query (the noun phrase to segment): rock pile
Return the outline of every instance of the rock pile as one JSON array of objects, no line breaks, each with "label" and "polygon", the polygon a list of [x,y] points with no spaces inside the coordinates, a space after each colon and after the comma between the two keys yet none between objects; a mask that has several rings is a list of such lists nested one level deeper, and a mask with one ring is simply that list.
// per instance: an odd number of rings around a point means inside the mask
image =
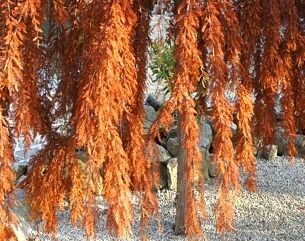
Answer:
[{"label": "rock pile", "polygon": [[[174,125],[169,131],[166,137],[162,139],[162,143],[156,143],[159,151],[160,171],[160,189],[167,188],[173,190],[177,190],[177,171],[178,161],[177,157],[179,152],[179,147],[178,130],[177,125]],[[215,167],[211,164],[212,156],[209,152],[213,137],[213,133],[211,125],[206,121],[203,120],[201,124],[201,129],[199,146],[201,150],[202,156],[203,173],[205,178],[214,177],[216,176],[216,171]],[[155,108],[151,106],[145,105],[145,111],[146,115],[144,127],[146,134],[157,114],[157,112]],[[146,102],[147,104],[153,100],[151,100]]]},{"label": "rock pile", "polygon": [[[174,190],[177,190],[177,168],[178,164],[177,157],[179,153],[179,147],[178,128],[176,123],[170,130],[165,138],[163,138],[162,143],[157,143],[160,153],[160,158],[161,162],[160,169],[161,182],[160,189],[167,188]],[[200,137],[200,141],[199,145],[202,153],[202,158],[203,174],[205,178],[214,177],[217,175],[217,171],[215,167],[212,163],[212,157],[213,155],[211,146],[213,141],[213,124],[210,116],[206,116],[206,119],[201,121],[200,126],[201,130]],[[287,139],[282,128],[277,127],[275,133],[275,141],[273,144],[263,147],[259,141],[255,141],[256,157],[267,160],[273,160],[277,157],[287,155]],[[146,133],[157,116],[157,112],[162,106],[159,102],[154,99],[151,95],[149,95],[146,102],[145,109],[146,116],[145,123],[145,131]],[[295,142],[298,153],[298,157],[304,158],[305,154],[305,135],[296,135],[296,139]],[[233,135],[235,134],[238,127],[233,121],[231,127]],[[278,122],[278,126],[280,126],[280,122]]]}]

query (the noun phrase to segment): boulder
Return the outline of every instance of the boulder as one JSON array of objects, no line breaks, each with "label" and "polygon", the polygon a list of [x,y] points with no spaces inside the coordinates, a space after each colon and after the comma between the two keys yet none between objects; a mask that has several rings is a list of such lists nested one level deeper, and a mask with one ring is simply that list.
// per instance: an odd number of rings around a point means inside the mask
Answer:
[{"label": "boulder", "polygon": [[160,186],[156,188],[160,189],[165,188],[168,184],[167,165],[169,161],[172,157],[167,150],[163,147],[157,144],[156,143],[159,153],[158,159],[154,159],[159,161],[159,166],[160,182]]},{"label": "boulder", "polygon": [[204,178],[207,179],[209,178],[209,169],[210,165],[211,161],[210,163],[211,160],[209,159],[208,150],[204,149],[201,149],[202,161],[202,169]]},{"label": "boulder", "polygon": [[167,167],[167,163],[160,163],[159,170],[160,175],[160,179],[159,182],[160,180],[159,187],[156,189],[162,189],[168,186],[168,180]]},{"label": "boulder", "polygon": [[11,227],[18,241],[35,240],[35,236],[37,236],[37,233],[32,227],[28,216],[29,208],[24,196],[24,191],[20,189],[16,189],[16,193],[17,205],[14,206],[12,211],[17,217],[18,215],[18,223],[12,224]]},{"label": "boulder", "polygon": [[159,156],[160,160],[158,160],[162,163],[167,163],[170,158],[171,160],[172,156],[170,154],[163,146],[156,144],[159,151]]},{"label": "boulder", "polygon": [[169,189],[173,190],[177,190],[177,176],[178,162],[177,158],[173,158],[169,160],[167,164],[167,184]]},{"label": "boulder", "polygon": [[37,148],[31,148],[25,151],[24,149],[20,149],[14,152],[14,157],[17,163],[18,162],[26,160],[30,160],[28,159],[30,158],[36,154],[40,150]]},{"label": "boulder", "polygon": [[145,105],[153,107],[155,111],[158,111],[162,106],[161,102],[159,102],[159,101],[155,99],[153,95],[149,94],[146,100]]},{"label": "boulder", "polygon": [[202,161],[203,175],[205,179],[208,179],[209,177],[209,171],[211,164],[211,160],[209,152],[209,150],[213,140],[213,133],[211,125],[206,122],[203,122],[200,134],[200,139],[199,146],[201,150],[202,157]]},{"label": "boulder", "polygon": [[285,136],[285,132],[283,128],[279,127],[278,128],[277,126],[275,135],[276,137],[276,143],[278,147],[278,155],[280,155],[281,156],[286,154],[287,150],[287,143],[288,145],[287,138]]},{"label": "boulder", "polygon": [[[203,120],[200,122],[202,123],[201,126],[199,147],[205,149],[209,149],[210,146],[212,142],[213,137],[213,133],[211,125],[207,122]],[[170,143],[169,145],[176,144],[174,145],[176,146],[178,142],[178,128],[177,126],[173,126],[170,130],[167,136],[167,140],[171,142]],[[168,148],[168,146],[167,145],[167,149],[171,152]]]},{"label": "boulder", "polygon": [[[206,115],[204,119],[203,117],[205,123],[209,125],[214,132],[215,130],[213,123],[212,116],[208,115]],[[239,120],[235,119],[234,120],[231,124],[231,130],[233,134],[235,133],[238,127],[236,123],[238,123],[238,121]]]},{"label": "boulder", "polygon": [[79,148],[81,149],[77,149],[76,148],[75,153],[78,159],[85,163],[87,162],[89,158],[87,154],[83,148]]},{"label": "boulder", "polygon": [[170,138],[168,139],[166,144],[166,148],[171,155],[176,156],[178,155],[179,145],[178,138],[176,137],[174,138]]},{"label": "boulder", "polygon": [[[164,178],[166,178],[167,186],[169,189],[173,190],[177,190],[177,180],[178,164],[178,160],[176,157],[168,160],[166,166],[166,174],[164,173],[164,169],[159,171],[161,171],[161,184],[160,182],[161,187],[164,187]],[[203,156],[202,160],[203,172],[204,178],[207,179],[210,177],[215,177],[217,176],[217,172],[214,164],[211,163],[212,159],[212,154],[211,154],[206,150],[201,149],[202,154]],[[161,168],[164,168],[164,163],[161,163]]]},{"label": "boulder", "polygon": [[22,176],[27,174],[28,168],[28,162],[26,161],[22,161],[18,162],[14,164],[14,168],[16,176],[16,179],[20,178]]},{"label": "boulder", "polygon": [[200,140],[199,145],[201,149],[209,150],[210,146],[212,142],[213,136],[212,128],[211,127],[208,123],[204,122],[202,125],[201,131],[200,134]]},{"label": "boulder", "polygon": [[176,125],[172,127],[169,131],[167,135],[168,140],[170,138],[177,138],[178,136],[178,128]]},{"label": "boulder", "polygon": [[207,158],[209,161],[210,165],[208,170],[209,172],[209,177],[215,178],[218,174],[218,172],[216,166],[212,161],[213,155],[209,153],[207,153]]},{"label": "boulder", "polygon": [[296,147],[298,152],[298,156],[301,158],[304,158],[305,156],[305,136],[303,135],[297,135],[296,138]]},{"label": "boulder", "polygon": [[267,160],[271,160],[275,159],[278,155],[278,146],[276,145],[268,145],[267,147],[263,148],[262,152],[261,153],[260,157]]},{"label": "boulder", "polygon": [[144,128],[144,132],[147,133],[148,133],[148,131],[152,123],[156,118],[157,117],[157,113],[153,107],[152,106],[144,105],[145,115]]},{"label": "boulder", "polygon": [[207,179],[211,177],[213,178],[217,176],[217,171],[216,166],[212,163],[212,159],[213,155],[207,150],[203,149],[201,149],[202,158],[202,162],[203,174],[204,178]]},{"label": "boulder", "polygon": [[[276,130],[276,143],[278,147],[278,155],[282,156],[283,155],[287,155],[287,151],[288,141],[287,137],[283,128],[279,127]],[[298,135],[300,134],[296,135],[295,143],[298,154],[299,157],[304,158],[305,152],[305,136],[303,135]]]}]

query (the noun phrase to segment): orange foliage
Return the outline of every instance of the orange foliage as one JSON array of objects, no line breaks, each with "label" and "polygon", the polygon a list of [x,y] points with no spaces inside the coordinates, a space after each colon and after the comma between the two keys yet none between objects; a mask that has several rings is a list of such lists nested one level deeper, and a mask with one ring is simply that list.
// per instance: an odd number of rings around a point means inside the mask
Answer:
[{"label": "orange foliage", "polygon": [[[154,1],[116,0],[3,0],[0,4],[0,193],[0,239],[11,236],[10,224],[16,220],[11,211],[14,187],[13,156],[13,137],[23,137],[26,146],[30,145],[37,134],[41,134],[46,143],[43,149],[32,158],[28,176],[22,185],[31,208],[31,217],[35,220],[43,220],[46,231],[57,234],[57,212],[62,209],[66,200],[70,211],[71,222],[84,228],[88,236],[95,237],[98,216],[96,198],[101,194],[107,203],[107,228],[118,237],[132,236],[131,226],[135,215],[129,198],[134,194],[140,198],[143,240],[149,221],[158,210],[158,204],[154,189],[157,181],[156,150],[155,139],[160,137],[160,126],[168,132],[173,122],[173,113],[177,110],[181,136],[180,141],[185,165],[183,175],[186,181],[186,197],[188,205],[186,220],[186,234],[190,236],[202,236],[201,218],[206,216],[204,204],[204,186],[201,168],[201,154],[198,146],[200,129],[195,115],[207,113],[207,99],[212,103],[212,118],[215,131],[213,160],[219,172],[219,197],[216,207],[216,227],[221,234],[234,229],[234,197],[241,190],[239,169],[243,168],[249,174],[245,184],[251,192],[256,190],[256,165],[254,153],[254,140],[262,138],[264,145],[274,143],[276,99],[280,98],[282,113],[285,117],[281,124],[288,139],[288,156],[296,157],[295,138],[297,133],[303,133],[305,129],[305,77],[304,72],[305,48],[304,27],[299,21],[305,17],[305,5],[302,1],[286,0],[281,1],[245,0],[187,0],[175,1],[174,6],[173,34],[176,66],[170,99],[165,103],[146,137],[144,133],[144,96],[149,42],[149,25]],[[237,131],[234,137],[231,128],[234,113],[237,118]],[[86,160],[79,160],[75,150],[82,150]],[[202,84],[203,75],[208,76],[209,87]],[[235,92],[234,104],[227,96],[228,92]],[[165,7],[169,5],[169,1],[162,1]]]}]

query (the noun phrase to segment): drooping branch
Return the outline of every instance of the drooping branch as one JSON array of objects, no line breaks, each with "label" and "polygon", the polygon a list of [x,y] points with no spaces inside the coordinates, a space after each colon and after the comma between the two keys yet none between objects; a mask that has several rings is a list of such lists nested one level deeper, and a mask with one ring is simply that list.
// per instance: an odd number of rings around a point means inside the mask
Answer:
[{"label": "drooping branch", "polygon": [[42,67],[41,56],[41,50],[39,46],[41,39],[44,6],[42,1],[28,1],[29,15],[24,17],[24,22],[26,27],[24,30],[26,34],[24,36],[24,48],[22,48],[22,61],[24,62],[23,67],[25,71],[22,72],[22,78],[19,79],[19,87],[15,99],[15,119],[16,127],[15,125],[16,136],[24,138],[25,147],[28,148],[32,142],[34,137],[39,133],[43,135],[46,131],[44,124],[44,119],[42,115],[42,110],[40,105],[39,86],[39,72]]},{"label": "drooping branch", "polygon": [[[122,123],[133,123],[131,118],[134,114],[135,107],[139,105],[137,91],[144,85],[138,83],[136,64],[135,51],[132,43],[137,20],[137,16],[132,7],[133,1],[118,2],[116,1],[102,1],[103,13],[100,24],[100,32],[97,37],[93,40],[91,48],[94,50],[88,53],[87,58],[89,60],[86,64],[91,63],[94,71],[86,72],[89,76],[84,75],[85,79],[82,80],[76,101],[77,105],[74,118],[76,131],[77,146],[84,147],[89,156],[87,164],[87,168],[92,171],[92,181],[97,183],[100,174],[99,170],[103,167],[104,172],[103,179],[103,192],[105,199],[109,205],[107,219],[107,226],[115,234],[119,236],[129,236],[131,233],[132,211],[130,200],[130,181],[129,177],[130,171],[130,160],[123,144],[122,128]],[[141,149],[142,141],[136,143],[135,151]],[[94,187],[89,196],[90,201],[96,191]],[[129,154],[134,158],[135,152]],[[142,120],[138,118],[140,126]],[[144,138],[140,134],[137,138]],[[88,131],[88,126],[93,129]],[[136,153],[136,155],[142,155],[142,153]]]},{"label": "drooping branch", "polygon": [[213,142],[214,152],[213,160],[222,179],[220,189],[220,196],[217,204],[216,213],[216,227],[219,232],[222,233],[233,230],[233,215],[234,211],[233,206],[233,198],[234,190],[240,190],[238,165],[234,158],[234,152],[232,140],[231,124],[233,120],[233,108],[229,101],[225,96],[227,85],[227,77],[228,71],[225,62],[225,56],[224,52],[225,46],[225,36],[222,31],[220,22],[221,4],[217,4],[213,1],[207,1],[203,10],[203,18],[204,24],[202,28],[204,45],[206,49],[208,64],[208,73],[212,83],[211,84],[212,116],[215,130],[216,130],[214,140]]},{"label": "drooping branch", "polygon": [[[241,83],[237,90],[237,109],[236,107],[238,122],[238,139],[236,148],[237,160],[240,164],[247,172],[249,176],[246,182],[246,185],[250,191],[256,191],[256,184],[255,180],[256,176],[256,172],[253,140],[252,133],[255,134],[252,124],[254,111],[254,102],[253,98],[254,88],[258,83],[255,84],[255,77],[259,76],[255,71],[260,67],[252,68],[256,64],[255,57],[256,46],[261,47],[257,44],[260,39],[261,27],[260,29],[261,17],[261,0],[250,1],[246,0],[241,2],[240,15],[241,31],[244,42],[242,48],[240,60],[241,62]],[[258,103],[261,96],[257,96]]]},{"label": "drooping branch", "polygon": [[262,91],[262,97],[258,103],[256,104],[260,106],[256,114],[258,121],[257,126],[259,135],[262,137],[264,147],[265,146],[274,143],[275,117],[275,102],[279,87],[280,66],[280,62],[279,49],[281,41],[280,31],[281,25],[281,18],[279,1],[271,1],[263,2],[262,6],[264,10],[264,26],[263,30],[264,42],[264,46],[261,67],[260,84],[260,88]]},{"label": "drooping branch", "polygon": [[158,210],[158,204],[156,196],[153,192],[154,184],[154,176],[156,175],[151,171],[155,170],[153,167],[154,163],[147,158],[146,142],[144,134],[144,120],[145,116],[144,107],[144,96],[147,64],[147,49],[149,42],[149,24],[150,20],[149,5],[149,1],[138,2],[135,3],[135,11],[137,15],[137,23],[135,26],[135,36],[133,42],[133,46],[135,50],[137,73],[137,84],[134,101],[131,106],[131,114],[126,115],[125,133],[126,149],[130,160],[131,186],[137,191],[139,191],[141,203],[141,235],[145,236],[145,229],[154,212]]},{"label": "drooping branch", "polygon": [[[177,233],[183,233],[189,236],[202,236],[201,221],[199,217],[205,217],[203,189],[204,187],[203,182],[201,162],[201,155],[198,144],[199,140],[199,127],[196,119],[195,104],[192,98],[192,94],[197,91],[198,84],[203,66],[201,58],[201,52],[198,47],[199,18],[201,11],[197,1],[189,1],[183,0],[178,3],[175,30],[176,34],[175,49],[176,70],[172,83],[173,89],[171,97],[160,112],[160,114],[155,122],[152,126],[150,132],[151,136],[154,137],[158,135],[158,127],[162,125],[165,129],[169,128],[172,122],[172,114],[176,107],[180,120],[180,142],[183,153],[180,157],[179,163],[184,171],[180,173],[179,180],[184,180],[184,185],[179,189],[178,198],[178,202],[185,197],[185,201],[188,205],[187,212],[185,209],[181,209],[177,205],[177,217],[175,231]],[[196,191],[198,191],[198,197],[194,196]],[[183,220],[178,220],[180,216]]]},{"label": "drooping branch", "polygon": [[298,44],[304,44],[304,41],[300,41],[301,39],[299,28],[298,19],[299,19],[294,1],[295,0],[286,0],[282,9],[285,10],[283,13],[284,18],[283,23],[286,29],[285,34],[285,38],[283,42],[283,48],[281,52],[283,78],[282,79],[282,89],[281,93],[282,93],[281,103],[282,113],[285,117],[282,122],[282,127],[284,128],[288,141],[287,152],[287,156],[294,157],[298,154],[295,146],[296,130],[296,123],[294,117],[294,113],[295,109],[294,104],[293,82],[295,81],[293,78],[293,72],[292,68],[293,66],[292,59],[295,54],[296,49]]},{"label": "drooping branch", "polygon": [[12,138],[9,132],[8,123],[8,117],[7,115],[8,107],[6,104],[7,99],[3,95],[3,93],[0,93],[0,99],[1,103],[0,108],[0,136],[1,140],[0,149],[0,174],[1,178],[0,193],[0,238],[2,239],[11,238],[12,232],[11,228],[17,220],[12,211],[15,199],[13,194],[14,188],[13,184],[15,179],[15,175],[12,167],[13,161]]}]

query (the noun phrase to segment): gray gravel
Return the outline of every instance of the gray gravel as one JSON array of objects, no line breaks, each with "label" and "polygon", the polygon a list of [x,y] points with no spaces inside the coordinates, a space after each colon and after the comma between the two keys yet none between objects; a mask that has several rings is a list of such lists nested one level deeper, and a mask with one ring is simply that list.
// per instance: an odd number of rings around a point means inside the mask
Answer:
[{"label": "gray gravel", "polygon": [[[298,159],[293,167],[285,158],[278,158],[272,161],[258,160],[258,193],[254,194],[244,191],[236,203],[236,232],[226,235],[223,240],[236,240],[245,241],[266,240],[270,241],[281,240],[293,240],[291,241],[305,240],[305,165],[303,160]],[[174,235],[172,229],[174,223],[175,213],[174,201],[176,192],[165,190],[158,193],[161,210],[161,221],[163,225],[163,233],[158,232],[157,224],[153,221],[149,234],[149,240],[185,240],[184,237]],[[216,201],[217,190],[212,180],[206,183],[206,201],[209,218],[204,225],[205,232],[208,240],[222,240],[220,236],[216,234],[215,227],[215,216],[212,211]],[[59,232],[58,241],[79,240],[86,240],[84,234],[81,230],[73,228],[69,225],[68,217],[68,213],[61,213],[59,216]],[[99,230],[97,236],[97,240],[115,240],[105,231],[104,218],[99,221]],[[135,234],[132,240],[139,240],[139,235],[136,229],[139,219],[137,215],[135,223]],[[40,236],[38,240],[50,240],[45,236]],[[100,209],[101,213],[105,207],[102,204]],[[137,207],[135,199],[135,208]]]}]

